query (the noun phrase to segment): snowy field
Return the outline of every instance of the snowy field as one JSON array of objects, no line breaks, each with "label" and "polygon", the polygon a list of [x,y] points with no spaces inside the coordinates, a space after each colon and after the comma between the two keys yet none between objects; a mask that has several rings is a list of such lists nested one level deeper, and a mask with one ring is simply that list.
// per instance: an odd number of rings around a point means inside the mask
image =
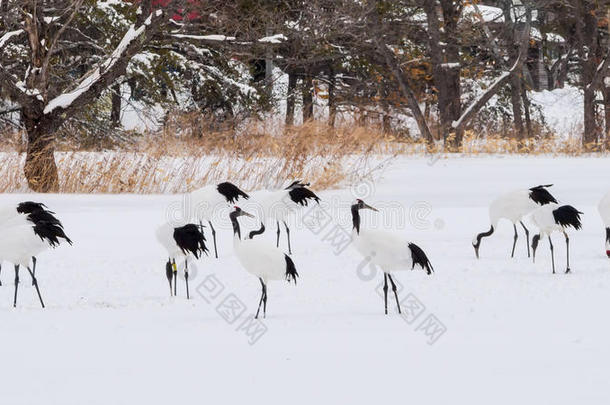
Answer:
[{"label": "snowy field", "polygon": [[[170,298],[164,272],[165,254],[154,238],[154,228],[170,214],[175,216],[182,200],[177,196],[87,195],[1,195],[2,204],[31,198],[45,202],[59,215],[75,244],[41,255],[37,274],[48,309],[41,310],[33,288],[23,273],[18,309],[12,309],[12,265],[2,265],[0,293],[0,399],[3,404],[137,404],[231,403],[350,404],[404,403],[427,404],[609,404],[610,328],[604,310],[610,307],[610,261],[604,254],[604,229],[595,206],[610,187],[606,176],[610,158],[549,158],[483,157],[435,161],[403,158],[388,166],[377,181],[365,180],[356,187],[319,193],[326,203],[315,212],[330,223],[312,221],[314,211],[306,211],[308,225],[293,228],[293,257],[300,275],[297,286],[281,282],[270,283],[267,319],[260,324],[249,324],[260,295],[259,282],[242,269],[232,251],[232,235],[226,224],[219,229],[219,259],[203,258],[191,278],[192,301],[185,300],[183,282],[178,285],[178,298]],[[558,274],[552,275],[547,241],[541,242],[535,265],[528,259],[522,232],[517,243],[516,259],[510,260],[513,226],[503,222],[495,235],[482,241],[480,261],[475,259],[471,241],[474,235],[489,228],[487,204],[501,192],[549,183],[560,202],[572,204],[584,212],[584,229],[571,237],[572,274],[566,275],[564,238],[554,235]],[[349,202],[359,195],[383,214],[427,252],[436,271],[431,277],[420,271],[397,273],[405,318],[396,314],[393,300],[389,300],[391,315],[385,316],[377,288],[382,274],[374,275],[358,253],[328,235],[338,225],[350,231]],[[367,213],[362,226],[376,219]],[[273,241],[273,226],[265,236]],[[231,303],[237,314],[226,310]]]}]

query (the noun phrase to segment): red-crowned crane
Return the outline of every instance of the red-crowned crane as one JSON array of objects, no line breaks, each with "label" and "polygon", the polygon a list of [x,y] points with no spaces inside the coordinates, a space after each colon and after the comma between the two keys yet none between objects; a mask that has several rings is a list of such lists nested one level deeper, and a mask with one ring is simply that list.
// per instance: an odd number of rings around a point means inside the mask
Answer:
[{"label": "red-crowned crane", "polygon": [[570,273],[569,248],[569,238],[567,232],[568,228],[573,228],[578,231],[582,226],[580,215],[584,214],[568,204],[561,206],[554,203],[546,205],[535,210],[532,214],[532,220],[539,229],[539,233],[534,236],[532,240],[533,258],[535,262],[535,254],[541,236],[548,236],[550,246],[552,262],[552,271],[555,275],[555,270],[553,246],[551,238],[551,234],[555,232],[559,232],[563,233],[566,243],[566,247],[567,267],[565,273]]},{"label": "red-crowned crane", "polygon": [[525,216],[540,206],[543,206],[550,203],[557,203],[556,199],[550,194],[547,188],[552,186],[552,184],[548,185],[540,185],[529,189],[513,191],[502,195],[495,199],[490,205],[489,210],[489,214],[491,225],[489,231],[480,233],[474,238],[472,244],[474,248],[477,259],[479,258],[479,250],[482,238],[492,235],[497,227],[499,220],[503,218],[508,220],[513,224],[514,230],[514,236],[511,254],[513,258],[518,237],[516,224],[520,223],[525,232],[528,257],[530,257],[529,238],[529,231],[522,221]]},{"label": "red-crowned crane", "polygon": [[238,259],[246,271],[258,278],[261,284],[262,291],[255,318],[258,318],[261,306],[263,306],[263,317],[266,317],[267,295],[267,285],[270,280],[283,280],[296,282],[298,275],[295,265],[292,259],[277,247],[269,244],[261,239],[252,239],[253,236],[264,231],[264,224],[259,231],[253,232],[249,235],[250,239],[242,240],[240,226],[238,220],[240,216],[255,217],[236,206],[229,216],[233,227],[234,237],[234,247],[236,255]]},{"label": "red-crowned crane", "polygon": [[193,191],[187,195],[188,201],[190,205],[190,217],[199,221],[205,221],[209,224],[214,244],[214,249],[215,257],[218,258],[216,239],[216,232],[212,222],[219,215],[219,210],[234,204],[241,198],[248,199],[249,195],[230,182],[225,182],[215,185],[208,185]]},{"label": "red-crowned crane", "polygon": [[362,199],[358,199],[351,207],[352,220],[353,224],[352,235],[354,246],[359,253],[373,264],[381,268],[384,274],[384,298],[385,314],[388,313],[387,305],[388,279],[389,279],[395,296],[398,312],[401,313],[401,309],[396,286],[390,273],[395,271],[408,270],[413,270],[417,264],[430,275],[434,270],[428,258],[422,249],[408,240],[391,232],[363,227],[361,223],[360,210],[367,209],[377,212],[378,210],[366,204]]},{"label": "red-crowned crane", "polygon": [[[169,223],[165,223],[158,227],[156,231],[156,237],[159,242],[167,251],[169,259],[166,263],[166,276],[169,283],[170,291],[170,295],[176,296],[177,292],[177,270],[176,259],[184,259],[184,274],[185,278],[187,299],[190,299],[189,285],[188,260],[189,256],[199,259],[204,253],[207,254],[208,250],[205,244],[206,239],[203,233],[201,225],[187,224],[183,226],[175,227]],[[172,279],[173,281],[173,292],[172,289]]]},{"label": "red-crowned crane", "polygon": [[[25,214],[30,214],[34,212],[45,212],[51,215],[56,214],[52,211],[47,210],[47,206],[42,203],[31,201],[24,201],[17,204],[13,204],[0,207],[0,230],[5,226],[7,226],[17,218],[21,218]],[[33,264],[32,269],[32,273],[36,274],[36,258],[32,257]],[[54,221],[60,226],[62,226],[60,222],[54,217],[51,218],[47,217],[47,220]],[[2,261],[0,257],[0,273],[2,270]],[[0,279],[0,286],[2,286],[2,282]]]},{"label": "red-crowned crane", "polygon": [[311,202],[319,203],[320,199],[314,192],[309,189],[310,183],[303,183],[299,180],[293,182],[284,189],[275,191],[261,190],[253,193],[253,199],[263,224],[267,221],[276,223],[277,227],[277,232],[276,247],[279,247],[280,233],[280,222],[282,222],[285,228],[289,254],[292,254],[290,236],[290,229],[287,222],[291,216],[295,214],[298,209],[305,207]]},{"label": "red-crowned crane", "polygon": [[610,192],[603,197],[598,206],[599,212],[605,227],[605,248],[606,254],[610,259]]},{"label": "red-crowned crane", "polygon": [[35,287],[42,307],[45,307],[34,271],[29,266],[31,258],[36,266],[35,256],[49,248],[54,248],[60,244],[61,238],[71,245],[72,241],[66,235],[59,221],[48,211],[35,211],[29,214],[21,214],[3,223],[0,235],[0,258],[15,265],[15,285],[13,306],[16,308],[19,279],[19,266],[25,267],[31,275],[32,282]]}]

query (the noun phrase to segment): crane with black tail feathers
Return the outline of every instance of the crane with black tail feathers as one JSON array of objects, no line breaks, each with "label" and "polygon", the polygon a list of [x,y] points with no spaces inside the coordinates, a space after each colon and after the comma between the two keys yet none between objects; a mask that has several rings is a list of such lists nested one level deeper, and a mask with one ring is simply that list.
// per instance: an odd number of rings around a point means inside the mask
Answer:
[{"label": "crane with black tail feathers", "polygon": [[549,204],[535,210],[532,214],[532,220],[539,229],[539,233],[534,236],[532,240],[533,258],[534,262],[537,247],[542,236],[548,236],[551,253],[552,265],[552,273],[555,274],[554,251],[551,237],[552,233],[557,232],[563,233],[566,243],[566,249],[567,267],[565,273],[570,273],[569,246],[569,237],[567,231],[571,228],[578,230],[582,229],[581,215],[584,214],[572,206],[568,205],[559,206],[558,204]]},{"label": "crane with black tail feathers", "polygon": [[518,190],[501,195],[492,202],[489,207],[489,216],[491,224],[489,231],[478,233],[472,242],[475,252],[476,258],[479,259],[479,251],[482,238],[491,236],[497,228],[499,220],[504,218],[510,221],[513,225],[514,231],[514,235],[511,253],[511,258],[514,257],[515,249],[518,237],[517,228],[517,222],[521,225],[525,232],[528,257],[530,257],[529,236],[529,231],[522,220],[527,215],[540,206],[552,203],[557,203],[556,199],[546,190],[553,185],[551,184],[541,185],[528,189]]},{"label": "crane with black tail feathers", "polygon": [[353,242],[356,249],[364,258],[380,268],[384,274],[384,302],[385,314],[388,314],[387,303],[388,283],[389,279],[395,298],[398,311],[401,314],[401,310],[396,285],[390,273],[394,271],[413,270],[417,264],[430,276],[434,270],[427,256],[421,248],[413,243],[391,232],[363,227],[361,223],[360,211],[366,209],[378,212],[377,209],[367,204],[358,198],[351,208],[353,226],[352,233]]},{"label": "crane with black tail feathers", "polygon": [[601,200],[598,205],[598,210],[604,224],[605,230],[605,251],[606,255],[610,258],[610,191]]},{"label": "crane with black tail feathers", "polygon": [[[0,259],[10,262],[15,266],[15,285],[13,305],[16,308],[18,291],[20,266],[26,267],[32,279],[32,283],[35,287],[41,306],[45,307],[34,270],[36,265],[36,255],[50,248],[54,248],[60,245],[63,240],[72,246],[70,238],[66,235],[60,222],[48,211],[41,215],[39,211],[35,211],[28,214],[21,213],[3,224],[0,234]],[[30,268],[30,259],[33,263],[33,269]]]},{"label": "crane with black tail feathers", "polygon": [[156,235],[158,241],[167,251],[169,257],[165,267],[166,271],[166,277],[169,283],[170,291],[170,296],[177,296],[177,270],[176,259],[184,259],[184,273],[187,299],[190,299],[189,283],[188,260],[191,255],[196,259],[202,258],[203,253],[207,255],[208,250],[205,244],[206,239],[204,235],[202,225],[188,224],[179,227],[175,227],[168,223],[166,223],[157,228]]},{"label": "crane with black tail feathers", "polygon": [[277,227],[277,232],[276,247],[279,247],[280,239],[280,221],[284,226],[286,234],[289,254],[292,254],[290,234],[290,229],[287,222],[298,210],[303,208],[314,202],[319,204],[320,199],[314,192],[309,189],[310,183],[304,183],[297,179],[285,188],[277,191],[261,190],[253,193],[253,197],[261,222],[275,222]]},{"label": "crane with black tail feathers", "polygon": [[[42,203],[30,201],[26,201],[15,204],[0,207],[0,231],[4,228],[8,227],[12,224],[19,223],[23,223],[26,221],[25,216],[28,214],[37,214],[34,216],[30,216],[28,221],[33,222],[41,220],[45,220],[49,222],[57,224],[63,228],[60,221],[52,215],[56,214],[48,210],[46,205]],[[35,275],[36,262],[35,264],[36,258],[32,257],[34,263],[32,270]],[[0,258],[0,273],[1,271],[1,262],[2,258]],[[0,281],[0,286],[2,286],[1,279]]]},{"label": "crane with black tail feathers", "polygon": [[228,182],[224,182],[216,185],[209,185],[193,191],[186,196],[189,207],[189,217],[194,220],[201,222],[206,221],[210,228],[214,245],[214,250],[215,258],[218,258],[218,253],[216,241],[216,231],[213,225],[213,221],[219,214],[225,208],[236,203],[241,199],[247,200],[250,196],[232,183]]},{"label": "crane with black tail feathers", "polygon": [[263,310],[263,317],[266,317],[267,297],[267,288],[269,280],[285,280],[289,282],[293,281],[296,285],[297,278],[299,275],[292,259],[278,248],[265,242],[263,239],[252,239],[255,235],[264,231],[264,225],[261,226],[260,232],[250,232],[249,239],[241,240],[241,230],[238,219],[240,216],[253,217],[255,216],[244,211],[240,208],[235,206],[233,211],[229,215],[233,227],[234,237],[234,247],[236,255],[244,269],[259,279],[262,290],[255,318],[258,318],[262,304]]}]

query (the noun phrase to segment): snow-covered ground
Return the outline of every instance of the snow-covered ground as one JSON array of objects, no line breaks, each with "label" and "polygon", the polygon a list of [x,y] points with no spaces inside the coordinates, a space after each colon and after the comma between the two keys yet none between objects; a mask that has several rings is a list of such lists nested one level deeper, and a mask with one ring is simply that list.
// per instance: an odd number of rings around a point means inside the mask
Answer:
[{"label": "snow-covered ground", "polygon": [[[219,260],[204,257],[191,279],[192,300],[186,302],[181,282],[178,298],[170,299],[164,272],[165,255],[154,239],[154,227],[169,215],[179,215],[180,197],[167,196],[1,195],[0,203],[29,199],[42,200],[58,213],[75,244],[39,256],[39,280],[48,309],[40,309],[33,289],[23,274],[18,309],[12,309],[12,267],[4,263],[0,291],[0,398],[4,404],[84,404],[276,403],[305,404],[347,403],[500,404],[607,404],[609,400],[610,330],[603,311],[610,306],[610,261],[604,254],[604,231],[595,206],[610,186],[602,176],[610,163],[608,158],[550,158],[486,157],[448,160],[400,159],[386,169],[379,181],[366,180],[352,188],[319,193],[326,203],[306,218],[312,228],[293,229],[293,257],[300,275],[297,286],[276,282],[269,285],[268,317],[260,325],[249,324],[260,294],[258,281],[241,269],[232,250],[231,233],[224,225],[219,228]],[[504,222],[496,235],[483,241],[480,260],[475,260],[471,242],[475,233],[488,229],[487,203],[503,191],[549,183],[555,197],[584,211],[584,229],[571,237],[573,274],[564,275],[565,252],[563,240],[556,234],[556,261],[560,274],[551,275],[548,243],[541,243],[536,264],[527,259],[524,239],[518,239],[516,259],[509,259],[513,227]],[[375,275],[351,247],[341,251],[340,239],[329,237],[336,224],[350,230],[349,203],[357,194],[394,221],[402,221],[401,231],[426,250],[436,271],[430,278],[421,271],[397,273],[406,318],[398,316],[390,299],[391,315],[384,316],[382,300],[376,290],[382,277]],[[246,311],[235,319],[228,309],[227,303]],[[375,216],[367,214],[363,226],[370,226]],[[331,222],[312,222],[313,213]]]}]

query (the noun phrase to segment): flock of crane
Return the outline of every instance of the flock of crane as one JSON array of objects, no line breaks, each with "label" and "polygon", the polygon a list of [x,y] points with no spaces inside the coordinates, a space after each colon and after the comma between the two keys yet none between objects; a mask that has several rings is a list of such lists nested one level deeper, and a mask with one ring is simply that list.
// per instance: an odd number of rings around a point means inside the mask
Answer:
[{"label": "flock of crane", "polygon": [[[251,196],[229,182],[207,186],[192,192],[187,197],[196,211],[189,214],[190,220],[183,224],[165,223],[156,229],[157,240],[167,250],[166,275],[172,297],[177,294],[178,265],[183,267],[187,299],[190,298],[188,261],[211,255],[203,229],[209,226],[214,246],[214,256],[218,258],[214,217],[219,207],[233,206],[228,216],[232,225],[234,251],[243,268],[258,279],[261,285],[261,295],[255,317],[266,316],[268,281],[283,280],[296,282],[299,275],[291,256],[290,230],[287,220],[295,211],[312,203],[319,203],[320,198],[308,188],[310,184],[297,181],[278,191],[261,191],[256,194],[258,206],[263,210],[255,215],[235,205]],[[548,237],[551,254],[552,272],[556,271],[551,234],[561,232],[566,240],[566,273],[570,272],[568,231],[582,229],[581,212],[570,205],[560,205],[547,189],[553,185],[540,185],[535,187],[506,193],[491,202],[489,209],[490,229],[475,236],[472,243],[478,260],[482,239],[494,234],[500,219],[508,219],[514,226],[514,235],[511,253],[513,258],[518,238],[517,223],[523,228],[526,238],[528,257],[534,257],[541,238]],[[43,309],[44,305],[36,277],[36,256],[44,250],[58,246],[62,242],[72,244],[58,218],[43,203],[27,201],[0,209],[0,266],[4,260],[14,265],[15,273],[13,306],[16,308],[20,267],[27,268]],[[368,228],[361,223],[360,210],[378,210],[358,198],[351,206],[353,247],[364,257],[384,272],[384,298],[385,314],[388,314],[388,279],[396,300],[397,310],[401,314],[400,301],[391,272],[419,267],[429,275],[435,270],[422,249],[410,241],[390,231]],[[606,233],[606,253],[610,258],[610,192],[599,203],[599,212],[604,222]],[[269,243],[258,236],[266,231],[265,223],[275,223],[277,230],[276,244]],[[258,218],[260,227],[242,235],[240,217]],[[530,255],[530,233],[523,221],[527,215],[539,231],[532,238]],[[280,222],[284,225],[287,241],[288,253],[280,248]]]}]

